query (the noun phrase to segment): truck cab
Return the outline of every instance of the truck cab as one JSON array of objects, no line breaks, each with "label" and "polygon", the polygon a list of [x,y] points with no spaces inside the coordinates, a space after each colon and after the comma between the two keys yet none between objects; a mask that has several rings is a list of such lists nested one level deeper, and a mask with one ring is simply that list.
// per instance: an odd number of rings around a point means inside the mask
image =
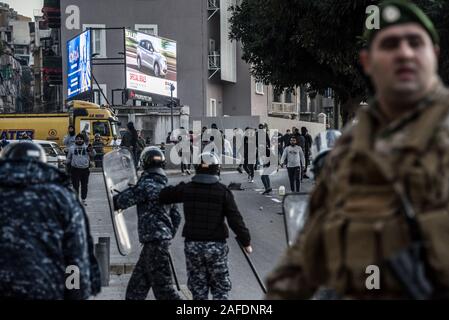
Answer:
[{"label": "truck cab", "polygon": [[90,141],[94,141],[94,134],[99,133],[105,145],[104,151],[108,152],[112,150],[111,143],[114,135],[118,135],[117,126],[119,124],[118,119],[113,110],[106,106],[100,106],[96,104],[84,101],[74,100],[67,103],[67,108],[68,112],[50,113],[22,113],[0,114],[0,139],[5,138],[8,140],[18,140],[25,131],[31,139],[52,141],[64,148],[64,137],[67,135],[68,125],[74,125],[76,134],[85,132]]},{"label": "truck cab", "polygon": [[93,142],[95,134],[99,133],[105,146],[105,152],[108,152],[112,150],[111,145],[114,135],[118,135],[118,129],[119,122],[113,111],[107,107],[84,101],[74,100],[76,101],[70,101],[67,105],[69,112],[70,122],[75,128],[76,133],[86,133],[89,138],[89,141]]}]

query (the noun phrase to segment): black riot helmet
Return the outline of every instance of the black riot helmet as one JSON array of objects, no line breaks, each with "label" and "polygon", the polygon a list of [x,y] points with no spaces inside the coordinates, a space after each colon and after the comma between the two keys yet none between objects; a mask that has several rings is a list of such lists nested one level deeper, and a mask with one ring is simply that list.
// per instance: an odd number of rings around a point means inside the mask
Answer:
[{"label": "black riot helmet", "polygon": [[147,147],[142,151],[140,159],[142,167],[145,170],[152,168],[163,168],[165,164],[165,157],[164,153],[160,150],[160,148],[153,146],[149,147]]},{"label": "black riot helmet", "polygon": [[220,175],[220,161],[218,157],[215,153],[211,152],[207,152],[200,154],[200,158],[201,162],[200,164],[195,165],[195,170],[197,174],[199,174]]},{"label": "black riot helmet", "polygon": [[30,141],[25,141],[21,142],[17,142],[11,143],[5,147],[2,151],[1,156],[2,159],[17,160],[30,160],[45,163],[47,162],[46,154],[43,148],[38,144],[34,143]]}]

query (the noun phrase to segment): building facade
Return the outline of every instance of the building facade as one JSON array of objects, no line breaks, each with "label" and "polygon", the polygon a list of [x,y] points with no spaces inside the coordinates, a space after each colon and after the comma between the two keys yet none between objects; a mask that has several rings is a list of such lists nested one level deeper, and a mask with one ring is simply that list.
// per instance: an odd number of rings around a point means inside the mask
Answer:
[{"label": "building facade", "polygon": [[30,28],[31,18],[25,17],[20,15],[12,8],[10,8],[8,4],[0,3],[0,112],[8,113],[13,112],[27,112],[32,110],[33,106],[32,92],[33,88],[33,78],[29,63],[33,63],[30,52]]},{"label": "building facade", "polygon": [[33,23],[31,35],[31,50],[34,62],[33,66],[34,82],[34,101],[35,111],[40,112],[50,112],[63,110],[64,103],[62,81],[62,51],[60,38],[61,24],[60,4],[58,0],[44,0],[41,15],[35,17],[35,22]]},{"label": "building facade", "polygon": [[[94,96],[95,102],[101,104],[110,103],[118,106],[122,113],[148,113],[142,105],[148,104],[137,100],[122,101],[121,89],[125,87],[125,74],[123,65],[99,65],[105,58],[123,62],[124,42],[124,31],[119,29],[107,29],[126,27],[177,41],[177,96],[182,106],[187,106],[191,117],[248,117],[277,117],[298,120],[300,115],[300,89],[284,94],[281,101],[276,100],[271,87],[256,82],[250,73],[250,66],[241,59],[242,52],[239,44],[229,40],[229,7],[236,4],[236,0],[130,0],[126,1],[118,0],[60,0],[61,20],[61,36],[62,52],[66,52],[66,42],[88,28],[105,28],[104,30],[94,29],[92,39],[94,56],[92,72],[96,80],[93,85],[96,92]],[[62,59],[63,75],[67,74],[67,57],[63,54]],[[64,76],[63,83],[64,98],[67,98],[67,84]],[[164,114],[163,105],[157,105],[159,112]],[[104,93],[107,99],[99,93],[100,89]],[[180,109],[176,108],[176,114],[179,115]]]}]

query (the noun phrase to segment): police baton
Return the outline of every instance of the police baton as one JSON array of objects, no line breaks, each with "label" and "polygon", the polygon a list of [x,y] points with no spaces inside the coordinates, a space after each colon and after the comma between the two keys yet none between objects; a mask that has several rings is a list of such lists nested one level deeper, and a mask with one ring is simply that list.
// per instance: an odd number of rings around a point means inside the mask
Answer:
[{"label": "police baton", "polygon": [[178,291],[181,291],[179,283],[174,265],[171,254],[169,253],[168,252],[169,260],[172,271],[176,286]]},{"label": "police baton", "polygon": [[235,239],[237,242],[242,252],[251,268],[251,269],[257,280],[262,290],[266,295],[267,291],[267,290],[257,271],[250,258],[248,254],[245,250],[243,246],[240,242],[237,237]]}]

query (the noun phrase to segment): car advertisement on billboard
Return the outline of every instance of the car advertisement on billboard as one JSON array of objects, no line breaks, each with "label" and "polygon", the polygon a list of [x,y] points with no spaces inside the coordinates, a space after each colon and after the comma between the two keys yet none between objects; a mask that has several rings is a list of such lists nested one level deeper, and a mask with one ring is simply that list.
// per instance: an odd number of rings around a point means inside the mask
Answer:
[{"label": "car advertisement on billboard", "polygon": [[91,90],[92,86],[91,71],[91,34],[90,29],[73,38],[67,42],[67,59],[68,63],[67,70],[67,96],[69,99]]},{"label": "car advertisement on billboard", "polygon": [[173,84],[175,88],[173,92],[173,97],[177,98],[177,55],[176,42],[172,40],[166,39],[135,31],[126,29],[125,34],[126,64],[126,88],[130,90],[135,90],[150,95],[158,95],[170,97],[170,85]]}]

